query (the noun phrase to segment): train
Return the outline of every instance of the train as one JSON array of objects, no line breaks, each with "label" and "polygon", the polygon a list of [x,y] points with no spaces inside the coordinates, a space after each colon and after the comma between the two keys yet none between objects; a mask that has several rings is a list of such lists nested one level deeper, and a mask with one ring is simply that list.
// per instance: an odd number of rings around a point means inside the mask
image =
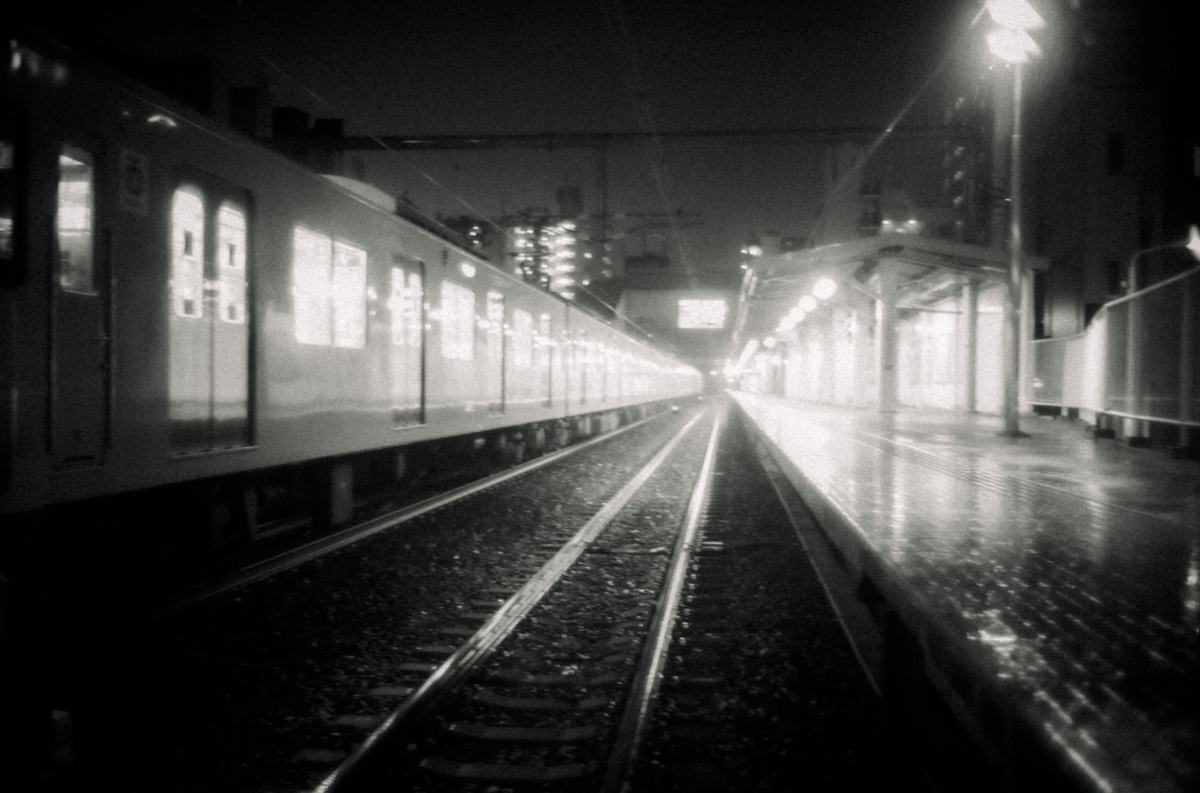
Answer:
[{"label": "train", "polygon": [[231,537],[252,541],[279,493],[304,493],[312,519],[334,525],[350,520],[356,495],[369,482],[401,479],[459,450],[513,459],[611,428],[701,392],[702,376],[690,365],[401,216],[383,192],[347,177],[322,174],[63,45],[36,36],[9,39],[0,105],[0,516],[5,549],[19,530],[24,545],[67,515],[90,515],[95,504],[165,504],[173,517],[146,533],[167,538],[186,523],[199,553]]}]

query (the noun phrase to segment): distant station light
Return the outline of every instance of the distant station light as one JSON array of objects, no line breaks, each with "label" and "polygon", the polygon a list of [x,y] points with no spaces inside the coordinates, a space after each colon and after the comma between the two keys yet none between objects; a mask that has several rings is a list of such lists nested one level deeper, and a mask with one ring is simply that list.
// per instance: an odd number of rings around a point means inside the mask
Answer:
[{"label": "distant station light", "polygon": [[813,295],[820,300],[828,300],[836,293],[838,286],[836,282],[829,278],[822,278],[815,283],[813,290]]}]

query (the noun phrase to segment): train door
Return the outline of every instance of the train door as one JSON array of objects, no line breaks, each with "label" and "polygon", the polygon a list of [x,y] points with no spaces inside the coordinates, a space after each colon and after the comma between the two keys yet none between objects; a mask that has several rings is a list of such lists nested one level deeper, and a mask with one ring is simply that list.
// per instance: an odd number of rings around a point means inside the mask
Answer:
[{"label": "train door", "polygon": [[393,424],[398,427],[424,424],[424,267],[423,263],[394,253],[390,276],[389,306],[391,322],[390,371]]},{"label": "train door", "polygon": [[249,194],[208,176],[190,175],[181,181],[171,198],[171,244],[169,334],[169,405],[171,446],[174,453],[192,453],[252,445],[250,406],[251,366],[248,265]]},{"label": "train door", "polygon": [[552,355],[555,345],[552,329],[552,320],[549,314],[542,313],[539,317],[537,338],[535,343],[536,349],[537,382],[543,386],[541,403],[543,407],[551,408],[554,392],[554,379],[552,361]]},{"label": "train door", "polygon": [[52,241],[50,344],[50,451],[56,465],[63,467],[86,467],[103,464],[107,438],[109,410],[109,330],[107,257],[99,233],[97,191],[97,169],[103,154],[97,142],[76,132],[66,135],[55,153],[57,174]]},{"label": "train door", "polygon": [[503,414],[505,410],[505,367],[504,363],[505,353],[505,301],[502,293],[489,290],[486,294],[486,386],[488,409],[490,414]]}]

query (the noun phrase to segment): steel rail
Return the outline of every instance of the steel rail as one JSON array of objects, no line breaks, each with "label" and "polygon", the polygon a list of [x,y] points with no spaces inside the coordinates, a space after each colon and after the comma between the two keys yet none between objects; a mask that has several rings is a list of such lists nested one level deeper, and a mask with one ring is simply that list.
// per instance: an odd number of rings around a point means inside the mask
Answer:
[{"label": "steel rail", "polygon": [[387,740],[421,719],[478,664],[487,658],[574,563],[589,545],[664,462],[688,433],[710,411],[706,410],[698,413],[630,480],[519,590],[474,634],[461,645],[394,711],[332,772],[313,789],[312,793],[336,793],[354,784],[358,777],[367,773],[365,769],[373,755]]},{"label": "steel rail", "polygon": [[464,485],[386,514],[375,517],[329,536],[318,539],[248,566],[209,583],[200,585],[165,600],[129,620],[127,627],[137,627],[154,621],[174,612],[219,596],[240,587],[257,582],[398,525],[513,478],[522,475],[609,440],[644,424],[669,414],[671,411],[662,411],[613,431],[539,457],[515,467]]},{"label": "steel rail", "polygon": [[705,457],[687,508],[667,575],[666,583],[662,591],[616,735],[615,744],[609,755],[600,789],[601,793],[619,793],[631,773],[653,708],[678,611],[684,581],[697,536],[701,513],[709,495],[720,428],[729,410],[726,404],[714,423]]}]

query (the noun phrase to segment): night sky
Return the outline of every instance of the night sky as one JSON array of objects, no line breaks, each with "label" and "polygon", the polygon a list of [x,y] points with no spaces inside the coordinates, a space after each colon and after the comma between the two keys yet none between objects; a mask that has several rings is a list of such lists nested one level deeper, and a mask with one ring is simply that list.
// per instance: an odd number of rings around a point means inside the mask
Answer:
[{"label": "night sky", "polygon": [[[347,135],[611,132],[837,127],[882,129],[910,99],[979,7],[963,0],[730,3],[661,2],[517,3],[252,0],[213,3],[107,4],[85,23],[90,36],[145,55],[210,55],[218,62],[218,76],[229,83],[266,85],[273,105],[295,105],[318,117],[343,117]],[[766,231],[803,235],[821,201],[824,149],[819,144],[679,144],[653,142],[610,158],[610,210],[634,214],[683,211],[703,220],[686,232],[685,255],[698,269],[736,268],[736,250],[747,236]],[[594,151],[546,153],[501,151],[368,157],[370,180],[389,191],[406,194],[430,214],[478,214],[497,217],[534,205],[553,207],[555,187],[570,183],[582,185],[589,211],[598,210],[598,178]],[[672,233],[633,228],[626,253],[671,243],[652,239]],[[936,123],[940,100],[930,96],[905,119],[911,123]]]}]

